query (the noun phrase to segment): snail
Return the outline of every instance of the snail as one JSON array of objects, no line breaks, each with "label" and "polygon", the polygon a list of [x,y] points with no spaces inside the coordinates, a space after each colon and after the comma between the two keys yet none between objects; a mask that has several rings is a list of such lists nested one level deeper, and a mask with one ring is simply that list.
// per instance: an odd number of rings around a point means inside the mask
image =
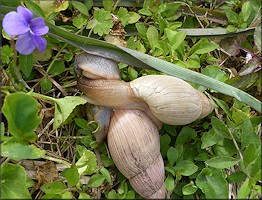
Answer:
[{"label": "snail", "polygon": [[109,108],[112,112],[110,123],[105,130],[108,130],[107,139],[109,150],[113,160],[116,166],[123,175],[128,178],[130,183],[136,192],[146,199],[161,199],[165,198],[164,172],[164,163],[160,151],[159,129],[163,123],[174,125],[183,125],[188,124],[211,113],[213,109],[212,105],[208,98],[202,93],[193,88],[190,84],[180,79],[166,75],[149,75],[140,77],[130,82],[125,82],[120,79],[119,71],[115,62],[108,59],[92,55],[83,53],[75,57],[75,64],[77,71],[82,72],[82,76],[78,81],[77,88],[84,93],[89,102],[95,105]]}]

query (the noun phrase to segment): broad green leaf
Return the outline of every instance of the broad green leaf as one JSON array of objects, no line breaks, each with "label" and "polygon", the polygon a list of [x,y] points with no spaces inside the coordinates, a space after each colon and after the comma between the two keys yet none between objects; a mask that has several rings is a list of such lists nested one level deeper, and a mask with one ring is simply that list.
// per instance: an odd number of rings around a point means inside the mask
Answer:
[{"label": "broad green leaf", "polygon": [[167,152],[169,148],[169,144],[171,141],[171,137],[167,134],[165,134],[161,136],[160,139],[160,150],[163,157],[166,157]]},{"label": "broad green leaf", "polygon": [[105,179],[105,176],[100,174],[95,174],[91,176],[88,182],[88,186],[91,187],[98,187],[102,185]]},{"label": "broad green leaf", "polygon": [[194,194],[197,190],[199,188],[192,183],[190,183],[186,185],[182,188],[182,191],[183,195],[189,195]]},{"label": "broad green leaf", "polygon": [[25,93],[21,92],[17,92],[17,93],[10,94],[6,96],[2,109],[3,114],[4,114],[7,119],[8,123],[8,129],[18,142],[22,144],[27,144],[30,142],[34,142],[36,139],[36,134],[34,131],[40,123],[41,121],[40,117],[38,115],[40,106],[38,102],[31,96]]},{"label": "broad green leaf", "polygon": [[53,194],[60,194],[64,192],[65,190],[66,192],[67,187],[66,185],[59,181],[54,181],[56,182],[47,183],[43,185],[42,185],[40,189],[44,192],[48,194],[48,193]]},{"label": "broad green leaf", "polygon": [[69,96],[62,98],[58,99],[52,98],[52,100],[56,103],[55,106],[55,113],[54,120],[53,129],[60,127],[60,125],[64,123],[71,113],[72,113],[76,106],[87,103],[86,99],[82,98],[84,97],[74,96]]},{"label": "broad green leaf", "polygon": [[177,160],[179,156],[178,152],[174,147],[170,147],[167,152],[167,157],[170,165],[173,166],[176,161]]},{"label": "broad green leaf", "polygon": [[249,118],[247,117],[242,124],[242,128],[241,141],[241,147],[243,150],[246,146],[247,147],[252,144],[258,147],[262,144],[261,143],[259,136],[255,134],[254,130],[253,132],[253,127],[251,122]]},{"label": "broad green leaf", "polygon": [[145,8],[141,9],[137,11],[142,15],[148,16],[152,16],[152,12],[149,10]]},{"label": "broad green leaf", "polygon": [[199,174],[196,179],[196,184],[201,190],[205,195],[206,199],[227,199],[228,197],[228,184],[224,177],[224,176],[221,170],[217,169],[212,169],[212,170],[208,168],[204,168]]},{"label": "broad green leaf", "polygon": [[214,157],[206,161],[205,162],[206,165],[212,167],[220,169],[228,168],[235,165],[240,161],[228,156],[217,156],[215,157]]},{"label": "broad green leaf", "polygon": [[155,69],[178,78],[198,84],[230,96],[234,97],[239,100],[251,106],[256,110],[261,112],[261,102],[257,99],[250,95],[236,88],[212,78],[196,72],[184,68],[163,60],[153,57],[149,55],[138,52],[134,50],[118,46],[82,36],[78,36],[65,31],[50,23],[45,21],[49,28],[49,34],[54,37],[58,38],[72,45],[89,53],[98,55],[106,57],[114,60],[120,62],[147,69],[151,67]]},{"label": "broad green leaf", "polygon": [[145,24],[143,23],[136,23],[135,25],[137,30],[141,37],[146,38],[146,34],[147,30]]},{"label": "broad green leaf", "polygon": [[157,29],[153,26],[150,26],[147,30],[146,34],[147,36],[148,41],[152,49],[155,49],[155,45],[158,41],[158,33]]},{"label": "broad green leaf", "polygon": [[52,13],[57,13],[59,12],[67,9],[69,5],[69,3],[67,0],[65,1],[55,1],[52,3],[51,3],[47,1],[36,1],[37,5],[38,3],[39,5],[46,15],[47,16],[51,14]]},{"label": "broad green leaf", "polygon": [[182,160],[184,161],[181,161],[177,164],[176,164],[174,168],[177,172],[175,173],[181,174],[183,176],[189,176],[193,174],[198,170],[198,166],[196,166],[192,161],[186,160]]},{"label": "broad green leaf", "polygon": [[186,32],[182,32],[182,31],[180,32],[174,31],[170,29],[168,29],[166,28],[165,30],[167,37],[170,42],[171,47],[172,45],[172,50],[176,50],[182,43],[184,40],[186,36]]},{"label": "broad green leaf", "polygon": [[90,195],[82,192],[80,192],[79,195],[78,199],[91,199]]},{"label": "broad green leaf", "polygon": [[212,117],[211,120],[212,127],[216,133],[217,134],[222,137],[226,138],[230,138],[231,139],[230,133],[226,126],[222,121],[215,117]]},{"label": "broad green leaf", "polygon": [[78,170],[79,175],[90,175],[94,173],[97,169],[97,162],[95,154],[91,151],[89,150],[85,150],[85,151],[79,160],[75,164]]},{"label": "broad green leaf", "polygon": [[251,188],[250,184],[248,183],[250,183],[250,179],[248,178],[247,178],[240,188],[238,192],[238,199],[246,199],[248,196],[250,192]]},{"label": "broad green leaf", "polygon": [[238,14],[231,10],[227,10],[226,13],[226,15],[230,23],[231,22],[233,24],[238,24],[239,20],[239,18]]},{"label": "broad green leaf", "polygon": [[244,22],[246,22],[250,16],[250,15],[252,11],[252,7],[250,2],[248,1],[247,1],[243,3],[241,11],[239,15],[239,17],[240,17],[242,18]]},{"label": "broad green leaf", "polygon": [[64,72],[65,68],[65,64],[64,61],[55,61],[51,67],[47,72],[51,75],[55,76],[60,74]]},{"label": "broad green leaf", "polygon": [[33,52],[33,57],[35,60],[42,61],[49,61],[52,56],[53,50],[49,48],[47,48],[44,52],[36,51]]},{"label": "broad green leaf", "polygon": [[224,82],[229,79],[229,75],[218,67],[219,66],[208,66],[204,68],[203,68],[201,72],[206,75],[213,78],[218,80],[222,82]]},{"label": "broad green leaf", "polygon": [[166,178],[165,183],[166,189],[169,191],[171,191],[175,188],[174,177],[171,175],[170,175]]},{"label": "broad green leaf", "polygon": [[100,173],[104,175],[106,179],[110,184],[111,181],[111,175],[109,171],[104,167],[103,166],[100,170]]},{"label": "broad green leaf", "polygon": [[44,78],[40,81],[40,85],[43,90],[48,91],[52,88],[52,82],[46,77]]},{"label": "broad green leaf", "polygon": [[228,182],[231,183],[239,183],[245,180],[247,176],[243,171],[238,171],[240,172],[236,172],[232,174],[230,174],[227,178]]},{"label": "broad green leaf", "polygon": [[106,11],[112,11],[114,5],[114,1],[112,0],[103,0],[103,6]]},{"label": "broad green leaf", "polygon": [[85,16],[79,15],[76,17],[75,16],[73,20],[73,24],[76,28],[80,29],[85,26],[87,22],[87,18]]},{"label": "broad green leaf", "polygon": [[7,157],[11,159],[19,161],[19,160],[26,159],[35,159],[42,158],[44,157],[46,152],[45,151],[38,148],[33,145],[22,145],[22,144],[9,141],[10,142],[6,142],[2,143],[1,150],[2,156]]},{"label": "broad green leaf", "polygon": [[72,165],[71,168],[68,168],[64,170],[62,170],[64,171],[60,174],[66,177],[67,182],[70,186],[74,186],[79,182],[80,178],[78,172],[78,171],[75,165]]},{"label": "broad green leaf", "polygon": [[202,42],[199,47],[198,47],[194,53],[197,54],[201,54],[208,53],[212,51],[213,51],[219,47],[219,45],[213,42]]},{"label": "broad green leaf", "polygon": [[24,168],[22,166],[14,164],[6,163],[1,166],[1,199],[31,199],[31,195],[26,187],[26,172]]},{"label": "broad green leaf", "polygon": [[72,4],[74,8],[75,8],[81,12],[83,14],[87,16],[89,15],[87,7],[82,3],[78,1],[71,1]]},{"label": "broad green leaf", "polygon": [[19,57],[19,65],[22,72],[27,79],[30,75],[33,67],[33,56],[32,54],[26,55],[20,54]]},{"label": "broad green leaf", "polygon": [[197,136],[197,134],[195,130],[188,126],[184,126],[180,132],[176,139],[175,146],[180,145],[178,144],[182,144],[182,145],[189,141]]},{"label": "broad green leaf", "polygon": [[132,24],[137,22],[141,17],[138,13],[134,12],[129,12],[129,15],[128,24]]},{"label": "broad green leaf", "polygon": [[211,129],[207,132],[204,132],[204,133],[201,138],[202,142],[201,149],[204,149],[214,145],[218,143],[221,138],[221,136],[216,133],[213,128]]}]

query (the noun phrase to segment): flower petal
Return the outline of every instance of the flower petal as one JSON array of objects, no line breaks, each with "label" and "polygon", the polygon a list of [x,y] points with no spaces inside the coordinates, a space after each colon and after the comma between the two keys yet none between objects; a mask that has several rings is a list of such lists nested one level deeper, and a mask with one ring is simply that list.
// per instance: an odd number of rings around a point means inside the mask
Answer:
[{"label": "flower petal", "polygon": [[18,6],[17,11],[19,15],[20,15],[22,20],[24,20],[28,25],[30,21],[33,17],[33,16],[32,12],[28,9],[21,6]]},{"label": "flower petal", "polygon": [[3,28],[6,33],[10,36],[15,36],[23,34],[29,31],[30,30],[28,26],[28,24],[26,24],[24,20],[21,20],[20,15],[17,13],[13,11],[7,14],[6,14],[3,20]]},{"label": "flower petal", "polygon": [[32,19],[30,23],[30,27],[33,32],[36,36],[40,36],[45,34],[48,33],[49,29],[45,24],[45,22],[43,18],[37,17],[39,18]]},{"label": "flower petal", "polygon": [[21,54],[27,55],[31,54],[34,50],[35,49],[35,45],[31,35],[28,31],[27,33],[24,34],[19,36],[17,41],[16,42],[16,50]]},{"label": "flower petal", "polygon": [[47,43],[46,39],[39,36],[35,36],[33,35],[32,37],[34,41],[34,43],[37,49],[41,52],[43,52],[46,48]]}]

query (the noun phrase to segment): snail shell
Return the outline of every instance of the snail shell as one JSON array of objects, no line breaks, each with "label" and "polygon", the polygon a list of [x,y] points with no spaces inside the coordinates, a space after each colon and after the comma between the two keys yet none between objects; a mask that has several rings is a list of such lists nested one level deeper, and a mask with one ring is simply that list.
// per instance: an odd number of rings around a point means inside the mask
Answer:
[{"label": "snail shell", "polygon": [[171,76],[163,75],[148,75],[136,79],[128,83],[118,80],[89,80],[85,78],[81,78],[78,83],[78,88],[85,93],[89,101],[94,104],[99,105],[108,106],[112,108],[137,109],[141,110],[147,113],[149,108],[155,118],[164,123],[174,125],[184,125],[192,122],[199,118],[203,118],[211,112],[213,108],[208,98],[202,93],[196,90],[188,83],[180,79]]},{"label": "snail shell", "polygon": [[107,137],[109,150],[116,166],[123,175],[128,178],[132,186],[142,197],[149,198],[165,198],[164,175],[164,166],[163,159],[160,153],[160,142],[158,130],[156,126],[144,112],[139,110],[116,110],[111,120]]}]

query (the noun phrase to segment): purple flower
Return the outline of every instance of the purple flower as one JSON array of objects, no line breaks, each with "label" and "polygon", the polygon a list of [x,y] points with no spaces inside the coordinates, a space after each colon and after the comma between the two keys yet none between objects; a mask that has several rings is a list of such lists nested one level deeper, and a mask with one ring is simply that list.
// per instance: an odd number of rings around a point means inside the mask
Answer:
[{"label": "purple flower", "polygon": [[30,54],[37,48],[40,52],[43,52],[46,48],[47,40],[41,37],[41,36],[47,33],[48,33],[49,29],[45,24],[44,19],[39,17],[37,18],[33,18],[33,16],[32,12],[28,9],[21,6],[20,5],[17,9],[17,13],[13,11],[5,15],[5,16],[2,23],[4,31],[11,37],[19,36],[18,37],[16,44],[16,50],[21,54],[29,55]]}]

